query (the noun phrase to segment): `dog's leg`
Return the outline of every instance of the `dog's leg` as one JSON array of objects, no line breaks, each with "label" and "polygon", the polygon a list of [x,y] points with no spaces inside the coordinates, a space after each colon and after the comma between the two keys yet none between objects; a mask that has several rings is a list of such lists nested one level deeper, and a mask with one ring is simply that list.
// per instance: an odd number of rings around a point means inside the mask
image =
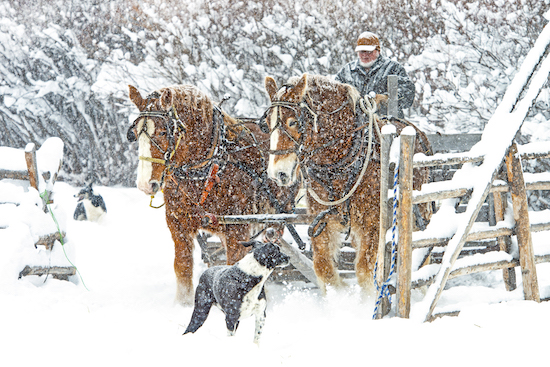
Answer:
[{"label": "dog's leg", "polygon": [[267,303],[265,299],[260,299],[259,302],[258,309],[255,316],[255,327],[254,342],[255,344],[259,344],[259,342],[265,322]]},{"label": "dog's leg", "polygon": [[226,324],[228,332],[228,336],[234,336],[238,327],[239,323],[238,316],[227,314],[226,317]]},{"label": "dog's leg", "polygon": [[191,320],[184,334],[190,333],[194,333],[197,329],[201,327],[207,318],[211,308],[215,301],[215,298],[211,287],[207,278],[211,276],[205,272],[201,277],[199,281],[199,285],[197,287],[195,297],[195,304]]}]

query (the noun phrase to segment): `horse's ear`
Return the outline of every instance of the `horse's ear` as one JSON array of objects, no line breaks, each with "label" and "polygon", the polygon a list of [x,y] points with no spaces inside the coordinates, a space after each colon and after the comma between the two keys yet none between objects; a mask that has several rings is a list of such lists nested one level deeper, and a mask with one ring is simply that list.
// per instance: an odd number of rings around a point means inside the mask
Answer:
[{"label": "horse's ear", "polygon": [[171,89],[169,88],[168,88],[163,91],[161,96],[160,99],[160,104],[163,109],[168,109],[172,106],[173,102],[173,98]]},{"label": "horse's ear", "polygon": [[293,89],[293,93],[295,93],[300,100],[306,92],[307,80],[307,74],[303,74],[303,75],[300,79],[296,85]]},{"label": "horse's ear", "polygon": [[135,104],[139,111],[142,111],[146,106],[146,102],[142,97],[138,89],[131,85],[128,85],[129,89],[129,99]]},{"label": "horse's ear", "polygon": [[265,79],[265,87],[271,101],[274,101],[277,90],[278,90],[276,82],[271,76],[267,76]]}]

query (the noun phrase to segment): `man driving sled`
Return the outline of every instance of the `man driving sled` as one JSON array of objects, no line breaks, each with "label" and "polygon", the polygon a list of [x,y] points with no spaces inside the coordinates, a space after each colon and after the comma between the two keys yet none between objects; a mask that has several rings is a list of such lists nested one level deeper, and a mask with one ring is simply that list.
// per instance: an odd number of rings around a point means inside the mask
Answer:
[{"label": "man driving sled", "polygon": [[388,75],[398,75],[398,116],[394,117],[404,118],[403,110],[410,107],[414,101],[415,89],[413,82],[410,80],[403,66],[397,62],[385,57],[380,54],[380,44],[378,36],[371,32],[363,32],[358,38],[355,50],[358,56],[358,59],[345,65],[336,75],[336,80],[342,83],[346,83],[355,86],[362,96],[372,92],[376,93],[376,99],[379,115],[387,115],[387,100],[388,96],[387,83],[387,79]]}]

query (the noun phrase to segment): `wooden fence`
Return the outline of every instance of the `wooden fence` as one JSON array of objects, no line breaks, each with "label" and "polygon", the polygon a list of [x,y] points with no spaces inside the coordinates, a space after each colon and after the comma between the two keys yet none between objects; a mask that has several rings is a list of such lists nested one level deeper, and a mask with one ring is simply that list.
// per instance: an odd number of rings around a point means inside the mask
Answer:
[{"label": "wooden fence", "polygon": [[[42,161],[37,160],[37,151],[34,143],[29,143],[24,150],[5,147],[1,147],[4,160],[8,160],[7,167],[0,167],[0,180],[4,179],[28,181],[30,187],[34,188],[37,192],[41,194],[42,202],[42,211],[47,212],[47,205],[53,203],[51,193],[61,167],[61,161],[63,149],[63,144],[59,138],[49,138],[53,140],[44,142],[43,148],[47,144],[47,152],[43,152],[46,156],[41,156]],[[77,272],[73,266],[31,266],[27,265],[20,272],[19,277],[31,275],[43,275],[48,274],[55,278],[66,280]],[[55,232],[42,235],[34,245],[37,249],[42,248],[48,251],[52,251],[55,241],[61,241],[65,234],[55,230]],[[18,206],[17,198],[13,198],[8,202],[0,202],[0,205],[13,206]],[[0,230],[6,229],[0,225]],[[39,226],[42,224],[38,223],[35,225]],[[24,155],[24,164],[22,158]]]},{"label": "wooden fence", "polygon": [[[487,223],[479,221],[467,232],[467,242],[475,244],[477,250],[470,250],[467,244],[458,256],[464,259],[456,261],[448,278],[484,271],[502,269],[506,288],[511,291],[516,287],[514,267],[521,266],[525,299],[540,301],[535,264],[550,261],[550,254],[534,254],[531,237],[531,232],[550,230],[550,214],[528,212],[526,190],[550,190],[550,179],[548,173],[530,174],[525,179],[520,160],[550,158],[550,142],[540,142],[517,147],[514,143],[510,148],[499,175],[490,188],[487,204],[490,214]],[[461,153],[440,154],[430,157],[418,155],[413,158],[412,151],[415,135],[401,135],[401,153],[399,163],[399,235],[397,276],[394,290],[397,299],[396,314],[401,317],[409,317],[411,289],[431,284],[438,274],[440,265],[434,262],[432,257],[419,269],[412,264],[412,252],[424,249],[432,249],[446,246],[454,234],[439,235],[428,226],[425,231],[412,232],[413,205],[450,200],[467,200],[475,182],[475,178],[465,181],[444,181],[425,184],[421,191],[412,191],[413,170],[426,167],[434,168],[453,165],[478,164],[484,160],[483,156],[473,155],[469,152]],[[381,208],[381,233],[387,233],[391,222],[388,207],[390,199],[388,194],[389,182],[389,171],[383,178],[382,202],[386,202]],[[379,265],[382,258],[383,266],[380,277],[389,274],[389,244],[382,235],[379,250]],[[382,144],[382,156],[391,170],[394,165],[389,164],[389,146],[392,139],[392,132],[385,132]],[[434,213],[433,222],[439,214],[448,217],[449,226],[459,220],[460,213]],[[511,256],[511,236],[517,236],[519,255]],[[513,218],[505,218],[508,193],[512,201]],[[389,311],[386,302],[380,313],[379,318]],[[474,260],[465,256],[478,253]],[[427,319],[432,319],[438,315],[430,315]],[[529,219],[539,217],[536,222]]]}]

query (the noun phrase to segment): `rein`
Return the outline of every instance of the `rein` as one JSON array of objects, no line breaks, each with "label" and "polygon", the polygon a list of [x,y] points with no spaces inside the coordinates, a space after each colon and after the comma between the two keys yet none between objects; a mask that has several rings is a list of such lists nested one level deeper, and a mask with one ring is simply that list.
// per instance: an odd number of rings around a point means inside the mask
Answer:
[{"label": "rein", "polygon": [[[374,123],[374,113],[376,110],[376,104],[373,100],[371,104],[371,102],[362,98],[359,102],[362,110],[366,113],[369,118],[369,135],[368,140],[367,155],[363,163],[362,169],[353,187],[340,199],[333,201],[328,201],[322,200],[309,184],[307,188],[310,195],[320,204],[326,206],[336,206],[346,201],[354,194],[362,180],[369,164],[372,151],[373,131],[373,125],[375,125],[378,134],[380,137],[380,132],[378,124]],[[365,107],[365,101],[367,105]]]}]

